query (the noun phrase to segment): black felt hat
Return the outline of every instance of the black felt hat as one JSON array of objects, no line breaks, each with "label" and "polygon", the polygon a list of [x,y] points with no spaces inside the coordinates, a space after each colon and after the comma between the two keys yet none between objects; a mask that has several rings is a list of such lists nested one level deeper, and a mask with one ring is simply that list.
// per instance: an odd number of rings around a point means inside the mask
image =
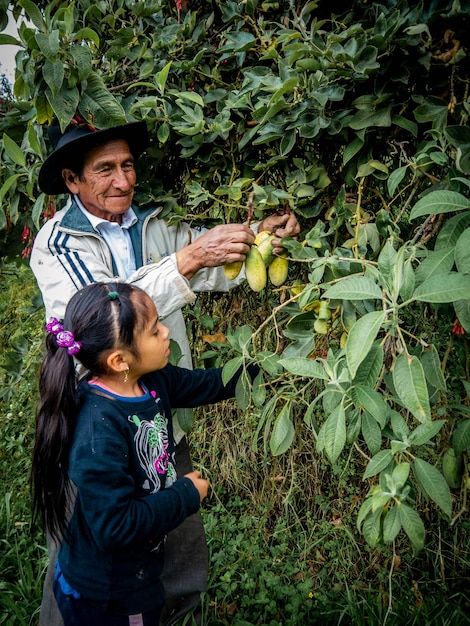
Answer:
[{"label": "black felt hat", "polygon": [[46,159],[40,169],[38,177],[39,188],[46,194],[53,195],[69,193],[62,176],[62,169],[67,168],[73,169],[73,164],[80,161],[77,155],[83,156],[91,149],[116,139],[122,139],[128,143],[131,154],[137,159],[148,145],[149,139],[145,121],[131,122],[127,124],[101,129],[97,129],[82,122],[71,124],[63,134],[58,123],[55,119],[47,131],[54,150]]}]

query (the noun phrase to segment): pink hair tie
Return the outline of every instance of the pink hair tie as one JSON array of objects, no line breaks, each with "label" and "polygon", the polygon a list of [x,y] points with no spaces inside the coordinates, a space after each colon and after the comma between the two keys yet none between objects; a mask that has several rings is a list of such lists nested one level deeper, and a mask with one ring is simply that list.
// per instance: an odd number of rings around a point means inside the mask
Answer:
[{"label": "pink hair tie", "polygon": [[51,318],[46,325],[46,330],[56,336],[57,347],[67,348],[68,354],[72,356],[78,353],[83,345],[81,341],[76,341],[72,332],[64,330],[62,323],[55,318]]}]

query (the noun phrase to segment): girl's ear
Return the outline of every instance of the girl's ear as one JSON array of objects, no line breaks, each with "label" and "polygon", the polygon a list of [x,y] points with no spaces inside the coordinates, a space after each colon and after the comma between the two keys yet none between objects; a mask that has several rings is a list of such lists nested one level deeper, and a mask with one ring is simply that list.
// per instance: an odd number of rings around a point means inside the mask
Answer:
[{"label": "girl's ear", "polygon": [[121,350],[115,350],[108,355],[106,359],[106,363],[109,369],[113,373],[120,373],[125,371],[129,369],[129,363],[127,354]]}]

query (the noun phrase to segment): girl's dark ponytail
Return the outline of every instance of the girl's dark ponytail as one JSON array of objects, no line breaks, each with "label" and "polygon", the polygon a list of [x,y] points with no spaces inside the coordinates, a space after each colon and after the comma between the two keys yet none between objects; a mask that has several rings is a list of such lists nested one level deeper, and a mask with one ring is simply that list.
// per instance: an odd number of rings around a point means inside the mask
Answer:
[{"label": "girl's dark ponytail", "polygon": [[66,502],[68,501],[71,487],[68,477],[68,455],[73,436],[79,404],[76,382],[75,362],[64,347],[58,347],[55,335],[48,334],[46,338],[46,353],[41,367],[39,380],[40,402],[36,420],[36,435],[32,463],[33,507],[33,520],[42,519],[48,531],[55,540],[59,540],[65,528],[66,522]]}]

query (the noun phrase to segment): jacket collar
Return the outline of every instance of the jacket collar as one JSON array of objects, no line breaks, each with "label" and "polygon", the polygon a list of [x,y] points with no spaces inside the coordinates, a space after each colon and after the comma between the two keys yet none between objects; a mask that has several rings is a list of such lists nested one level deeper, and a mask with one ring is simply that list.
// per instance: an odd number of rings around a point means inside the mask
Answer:
[{"label": "jacket collar", "polygon": [[[74,199],[70,198],[68,201],[68,208],[64,216],[61,221],[61,227],[86,233],[96,233],[96,232],[91,223],[80,209]],[[152,208],[142,209],[133,204],[132,207],[136,215],[139,222],[143,223],[147,217],[160,212],[160,208],[150,207]]]}]

